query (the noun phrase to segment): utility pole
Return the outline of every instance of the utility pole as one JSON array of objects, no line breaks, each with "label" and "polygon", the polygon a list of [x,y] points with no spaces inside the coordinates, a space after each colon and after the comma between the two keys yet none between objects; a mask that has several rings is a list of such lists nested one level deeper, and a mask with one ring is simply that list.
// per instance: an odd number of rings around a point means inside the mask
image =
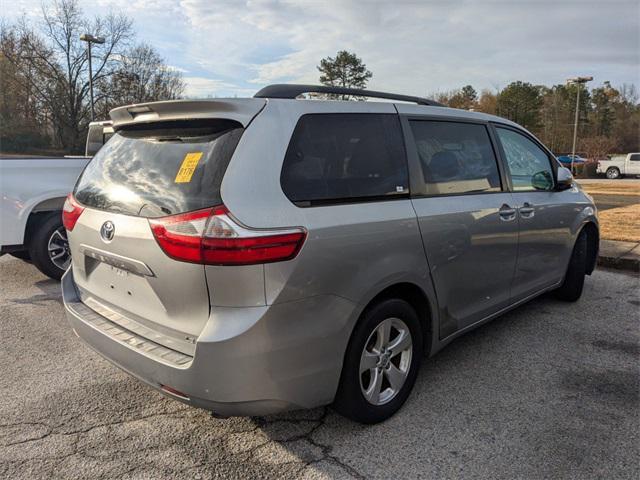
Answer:
[{"label": "utility pole", "polygon": [[573,140],[572,146],[571,165],[571,170],[572,174],[575,174],[574,169],[574,161],[576,153],[577,131],[578,129],[580,101],[580,92],[583,84],[593,80],[593,76],[586,76],[582,77],[575,77],[567,79],[567,84],[573,84],[577,85],[576,105],[574,125]]},{"label": "utility pole", "polygon": [[94,121],[95,119],[94,100],[93,87],[92,62],[91,43],[100,44],[104,44],[106,40],[102,37],[95,37],[89,34],[84,34],[80,36],[80,40],[87,42],[88,48],[88,54],[89,76],[90,95],[91,111],[91,120]]}]

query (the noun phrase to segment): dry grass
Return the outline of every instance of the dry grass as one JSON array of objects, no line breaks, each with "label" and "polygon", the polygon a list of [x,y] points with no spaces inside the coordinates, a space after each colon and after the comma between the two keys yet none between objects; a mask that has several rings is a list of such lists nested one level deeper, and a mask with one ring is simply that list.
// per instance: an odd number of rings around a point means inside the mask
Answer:
[{"label": "dry grass", "polygon": [[599,211],[600,231],[601,239],[640,242],[640,204],[633,204],[628,206]]},{"label": "dry grass", "polygon": [[610,183],[595,183],[581,184],[581,186],[587,193],[592,194],[624,195],[640,196],[640,181],[638,185],[634,184],[624,183],[613,185]]}]

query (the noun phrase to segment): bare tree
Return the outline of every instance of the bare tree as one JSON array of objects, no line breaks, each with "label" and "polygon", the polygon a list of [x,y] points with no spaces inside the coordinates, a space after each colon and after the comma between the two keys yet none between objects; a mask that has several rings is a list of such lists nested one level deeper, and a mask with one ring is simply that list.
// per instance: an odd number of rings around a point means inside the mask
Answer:
[{"label": "bare tree", "polygon": [[125,49],[132,34],[132,23],[124,14],[111,14],[88,21],[83,15],[76,0],[56,0],[49,7],[43,7],[42,36],[38,35],[23,19],[13,29],[3,28],[2,52],[5,59],[11,63],[18,73],[16,78],[28,87],[30,100],[35,98],[49,117],[54,137],[59,145],[68,151],[79,151],[84,143],[83,135],[90,118],[90,106],[87,101],[89,94],[89,77],[86,45],[79,40],[80,34],[87,33],[107,38],[105,44],[94,48],[92,56],[97,59],[93,74],[94,82],[109,76],[118,68],[118,55]]},{"label": "bare tree", "polygon": [[585,154],[587,159],[591,162],[595,162],[599,160],[606,159],[607,155],[608,154],[614,151],[619,142],[617,139],[605,136],[594,136],[583,139],[580,143],[580,150]]},{"label": "bare tree", "polygon": [[180,72],[167,66],[161,56],[150,45],[142,43],[136,46],[122,56],[117,69],[111,75],[100,80],[97,86],[100,93],[98,97],[99,109],[105,117],[111,108],[126,104],[163,100],[179,99],[186,88]]},{"label": "bare tree", "polygon": [[48,143],[46,129],[48,116],[55,93],[55,86],[60,74],[55,65],[50,62],[52,53],[43,40],[21,20],[17,25],[9,26],[5,24],[0,25],[0,125],[3,148],[18,151],[28,146],[41,147],[43,143]]},{"label": "bare tree", "polygon": [[85,44],[79,40],[80,35],[87,33],[106,38],[105,43],[92,49],[92,55],[97,59],[93,73],[94,83],[111,75],[118,69],[118,55],[123,53],[132,35],[132,21],[123,14],[109,14],[103,17],[96,17],[91,21],[85,18],[76,0],[55,0],[48,9],[43,6],[43,30],[52,47],[53,56],[49,61],[51,70],[56,72],[57,85],[56,105],[52,105],[52,114],[54,121],[56,136],[63,147],[78,150],[83,143],[82,135],[90,118],[90,107],[86,100],[89,94],[88,58]]},{"label": "bare tree", "polygon": [[491,114],[495,114],[497,109],[497,94],[485,89],[481,93],[475,107],[476,111]]}]

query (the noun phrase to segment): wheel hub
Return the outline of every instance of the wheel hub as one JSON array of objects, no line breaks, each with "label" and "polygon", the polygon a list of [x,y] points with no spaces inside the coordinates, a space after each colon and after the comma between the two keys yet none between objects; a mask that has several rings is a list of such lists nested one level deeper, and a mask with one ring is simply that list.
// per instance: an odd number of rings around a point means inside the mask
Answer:
[{"label": "wheel hub", "polygon": [[385,349],[384,351],[379,354],[378,359],[378,367],[383,369],[387,369],[389,367],[391,356],[391,351],[389,351]]}]

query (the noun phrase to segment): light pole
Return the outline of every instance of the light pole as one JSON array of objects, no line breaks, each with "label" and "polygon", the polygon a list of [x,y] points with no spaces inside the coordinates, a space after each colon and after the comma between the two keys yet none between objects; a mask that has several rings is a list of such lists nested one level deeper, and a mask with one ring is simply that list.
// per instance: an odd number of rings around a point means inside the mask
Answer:
[{"label": "light pole", "polygon": [[577,133],[579,117],[579,105],[581,85],[593,80],[593,76],[585,76],[583,77],[575,77],[567,79],[567,84],[573,84],[577,85],[576,105],[574,127],[571,161],[571,171],[574,175],[574,162],[576,149]]},{"label": "light pole", "polygon": [[95,120],[94,101],[93,88],[92,65],[91,43],[100,44],[104,44],[106,40],[102,37],[95,37],[89,34],[82,34],[79,40],[87,42],[88,46],[88,52],[89,74],[90,97],[91,105],[91,117],[92,121]]}]

